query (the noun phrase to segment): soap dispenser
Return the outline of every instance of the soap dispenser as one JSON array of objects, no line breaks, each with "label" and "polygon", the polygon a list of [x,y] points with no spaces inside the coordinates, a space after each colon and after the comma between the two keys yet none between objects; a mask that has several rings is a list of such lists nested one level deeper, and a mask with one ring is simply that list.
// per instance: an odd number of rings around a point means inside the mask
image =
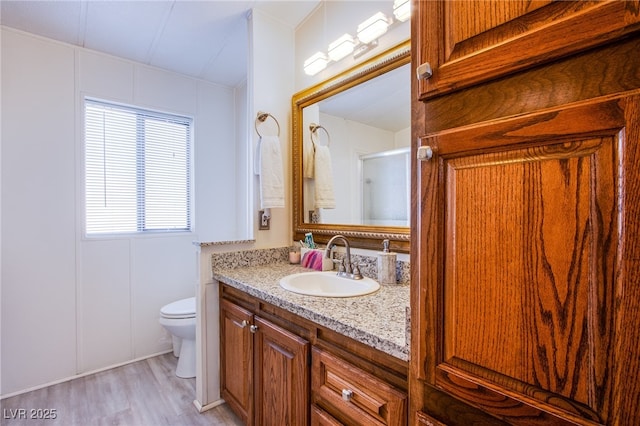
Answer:
[{"label": "soap dispenser", "polygon": [[378,282],[381,284],[396,284],[396,254],[389,251],[389,240],[385,239],[383,242],[383,251],[378,253],[377,260]]}]

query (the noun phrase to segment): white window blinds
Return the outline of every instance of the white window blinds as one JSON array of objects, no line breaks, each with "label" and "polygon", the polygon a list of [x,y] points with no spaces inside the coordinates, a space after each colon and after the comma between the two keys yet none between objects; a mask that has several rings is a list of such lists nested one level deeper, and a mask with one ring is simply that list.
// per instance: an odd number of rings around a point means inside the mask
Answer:
[{"label": "white window blinds", "polygon": [[191,231],[190,208],[191,165],[190,153],[192,120],[188,118],[106,103],[101,101],[85,99],[85,190],[86,234],[123,233],[154,231]]}]

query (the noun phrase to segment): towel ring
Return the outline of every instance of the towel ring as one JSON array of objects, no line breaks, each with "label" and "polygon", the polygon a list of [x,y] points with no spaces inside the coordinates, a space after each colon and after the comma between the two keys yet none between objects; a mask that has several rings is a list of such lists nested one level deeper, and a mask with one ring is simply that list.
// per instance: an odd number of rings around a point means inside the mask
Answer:
[{"label": "towel ring", "polygon": [[314,139],[314,135],[317,135],[317,130],[320,129],[324,130],[327,136],[327,142],[326,147],[330,146],[330,136],[327,130],[323,126],[313,123],[311,123],[309,127],[311,134],[311,140],[314,146],[316,145],[316,141]]},{"label": "towel ring", "polygon": [[255,120],[254,125],[256,131],[259,136],[262,137],[258,129],[258,122],[262,123],[265,122],[268,117],[271,117],[276,122],[277,128],[278,129],[277,136],[280,136],[280,126],[278,121],[272,114],[259,111]]}]

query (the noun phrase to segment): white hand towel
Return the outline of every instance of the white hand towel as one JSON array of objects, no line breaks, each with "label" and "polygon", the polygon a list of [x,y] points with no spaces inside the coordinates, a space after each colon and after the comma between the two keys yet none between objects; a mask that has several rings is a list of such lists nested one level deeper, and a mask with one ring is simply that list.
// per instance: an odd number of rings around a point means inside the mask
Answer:
[{"label": "white hand towel", "polygon": [[259,165],[260,185],[260,203],[262,209],[271,208],[280,208],[285,207],[284,194],[284,183],[282,157],[280,147],[280,142],[278,136],[262,136],[258,144],[256,165]]},{"label": "white hand towel", "polygon": [[329,147],[327,146],[317,144],[315,148],[315,207],[318,208],[335,209],[335,200],[333,186],[333,179],[331,157]]},{"label": "white hand towel", "polygon": [[302,160],[303,170],[303,178],[314,178],[314,145],[312,141],[305,138],[303,141],[303,156]]}]

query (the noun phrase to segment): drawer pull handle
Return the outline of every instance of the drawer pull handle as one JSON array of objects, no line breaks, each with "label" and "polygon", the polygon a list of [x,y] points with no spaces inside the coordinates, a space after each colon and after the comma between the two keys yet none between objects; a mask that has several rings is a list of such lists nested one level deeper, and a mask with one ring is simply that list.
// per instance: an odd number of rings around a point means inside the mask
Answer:
[{"label": "drawer pull handle", "polygon": [[349,389],[343,389],[342,392],[342,398],[343,400],[348,402],[352,399],[353,393],[353,391]]},{"label": "drawer pull handle", "polygon": [[250,332],[252,333],[256,333],[258,329],[258,326],[254,325],[251,325],[250,328]]},{"label": "drawer pull handle", "polygon": [[232,321],[234,325],[235,325],[241,328],[245,328],[248,324],[248,322],[247,320],[243,320],[242,323],[239,323],[235,321]]},{"label": "drawer pull handle", "polygon": [[430,160],[433,156],[434,151],[432,147],[427,145],[428,146],[422,146],[418,147],[417,152],[417,159],[420,161],[426,161]]},{"label": "drawer pull handle", "polygon": [[433,75],[433,71],[431,66],[428,61],[416,67],[416,75],[418,80],[424,80],[428,79]]}]

